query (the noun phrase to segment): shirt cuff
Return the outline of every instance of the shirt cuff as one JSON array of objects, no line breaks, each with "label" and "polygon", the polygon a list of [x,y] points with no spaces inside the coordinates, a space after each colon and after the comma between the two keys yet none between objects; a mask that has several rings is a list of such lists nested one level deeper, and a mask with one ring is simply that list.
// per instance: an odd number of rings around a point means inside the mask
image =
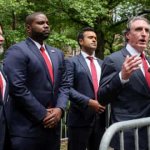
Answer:
[{"label": "shirt cuff", "polygon": [[130,81],[129,80],[129,79],[126,80],[122,79],[121,73],[120,71],[119,76],[120,80],[122,84],[124,84]]}]

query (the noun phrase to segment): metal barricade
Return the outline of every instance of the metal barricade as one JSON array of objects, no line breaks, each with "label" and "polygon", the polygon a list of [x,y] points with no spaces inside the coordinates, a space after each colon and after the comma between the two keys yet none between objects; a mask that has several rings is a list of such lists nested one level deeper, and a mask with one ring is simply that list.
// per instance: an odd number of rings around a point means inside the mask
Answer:
[{"label": "metal barricade", "polygon": [[61,135],[60,135],[62,140],[67,138],[67,132],[66,119],[67,112],[65,110],[64,117],[65,118],[61,119]]},{"label": "metal barricade", "polygon": [[134,131],[135,146],[135,150],[139,150],[138,128],[145,127],[147,126],[148,143],[148,150],[150,150],[150,117],[148,117],[146,118],[137,119],[126,121],[118,122],[113,124],[108,128],[104,134],[100,144],[99,150],[108,150],[109,148],[110,143],[113,137],[116,133],[120,132],[120,150],[124,150],[124,131],[128,129],[133,129]]}]

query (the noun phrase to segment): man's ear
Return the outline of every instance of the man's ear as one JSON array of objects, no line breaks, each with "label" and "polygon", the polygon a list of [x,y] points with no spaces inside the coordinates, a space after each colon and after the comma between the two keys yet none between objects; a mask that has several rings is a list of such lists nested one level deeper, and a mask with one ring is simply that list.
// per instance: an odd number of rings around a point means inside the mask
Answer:
[{"label": "man's ear", "polygon": [[30,33],[31,31],[31,27],[28,23],[28,25],[26,25],[26,29],[27,33]]},{"label": "man's ear", "polygon": [[83,41],[83,39],[79,39],[79,44],[82,45]]},{"label": "man's ear", "polygon": [[129,31],[126,33],[125,34],[126,39],[129,39],[130,37],[130,32]]}]

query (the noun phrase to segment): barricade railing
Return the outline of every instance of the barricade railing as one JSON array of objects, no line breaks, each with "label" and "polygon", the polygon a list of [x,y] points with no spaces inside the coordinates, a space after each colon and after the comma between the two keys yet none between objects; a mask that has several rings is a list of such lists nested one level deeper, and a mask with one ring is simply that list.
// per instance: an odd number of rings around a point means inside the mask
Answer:
[{"label": "barricade railing", "polygon": [[67,131],[66,120],[67,112],[65,110],[63,119],[61,119],[61,133],[60,138],[61,136],[61,141],[67,140],[68,139],[67,136]]},{"label": "barricade railing", "polygon": [[116,133],[120,132],[120,150],[124,150],[124,131],[129,129],[133,129],[134,131],[135,150],[139,150],[139,142],[138,129],[142,127],[146,127],[147,125],[147,129],[148,145],[148,150],[150,150],[150,117],[148,117],[146,118],[137,119],[126,121],[118,122],[111,125],[105,132],[102,138],[100,145],[99,150],[108,150],[110,145],[110,143],[113,137]]}]

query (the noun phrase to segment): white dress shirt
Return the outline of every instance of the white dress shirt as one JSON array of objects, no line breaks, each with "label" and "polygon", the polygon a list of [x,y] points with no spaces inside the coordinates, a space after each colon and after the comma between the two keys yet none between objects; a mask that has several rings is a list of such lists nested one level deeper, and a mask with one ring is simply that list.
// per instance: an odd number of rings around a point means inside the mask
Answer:
[{"label": "white dress shirt", "polygon": [[3,86],[2,94],[2,98],[4,101],[4,97],[6,88],[6,83],[5,79],[0,71],[0,75],[2,78],[2,80],[3,84],[2,82]]},{"label": "white dress shirt", "polygon": [[44,44],[42,45],[39,44],[39,43],[30,38],[35,44],[40,51],[41,46],[45,49],[45,52],[51,64],[52,64],[50,57],[47,51],[46,52],[46,48]]},{"label": "white dress shirt", "polygon": [[93,53],[93,55],[89,55],[83,51],[81,51],[81,53],[85,60],[87,64],[90,71],[91,72],[90,64],[90,60],[87,58],[88,56],[93,57],[93,61],[96,68],[97,76],[98,80],[98,84],[99,84],[101,75],[101,68],[98,62],[96,57],[95,57]]}]

